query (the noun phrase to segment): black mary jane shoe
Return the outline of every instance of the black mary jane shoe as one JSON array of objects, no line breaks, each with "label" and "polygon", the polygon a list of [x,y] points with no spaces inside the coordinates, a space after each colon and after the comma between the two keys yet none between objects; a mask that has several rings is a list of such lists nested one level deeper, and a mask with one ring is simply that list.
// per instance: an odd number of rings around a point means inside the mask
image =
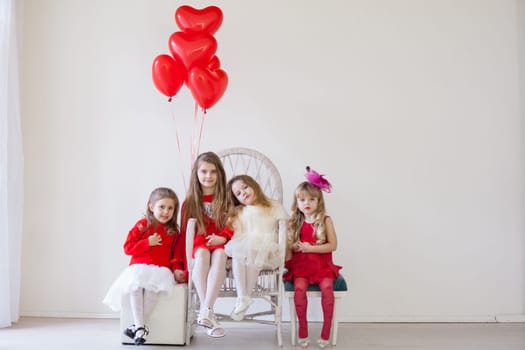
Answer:
[{"label": "black mary jane shoe", "polygon": [[149,334],[149,331],[144,327],[140,327],[135,330],[135,334],[134,341],[135,345],[140,345],[144,344],[146,340],[145,337],[145,336]]},{"label": "black mary jane shoe", "polygon": [[125,329],[123,333],[128,337],[132,339],[134,339],[136,331],[135,329],[135,325],[131,325]]}]

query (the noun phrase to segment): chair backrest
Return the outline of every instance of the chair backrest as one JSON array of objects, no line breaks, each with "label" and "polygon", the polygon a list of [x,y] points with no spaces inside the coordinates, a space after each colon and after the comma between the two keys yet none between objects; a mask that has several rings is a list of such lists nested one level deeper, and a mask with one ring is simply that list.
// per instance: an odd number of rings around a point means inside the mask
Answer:
[{"label": "chair backrest", "polygon": [[266,156],[259,152],[248,148],[230,148],[217,152],[222,162],[228,179],[236,175],[247,174],[257,181],[266,195],[270,198],[278,201],[282,203],[283,198],[282,181],[279,173],[276,167]]},{"label": "chair backrest", "polygon": [[[282,181],[279,172],[274,164],[264,154],[252,149],[236,147],[226,149],[216,152],[223,164],[227,179],[229,179],[236,175],[246,174],[255,179],[259,184],[266,195],[270,198],[278,201],[282,203],[283,198]],[[194,237],[190,234],[186,236],[186,252],[188,268],[192,270],[194,261],[191,257],[192,255],[193,243]],[[192,218],[188,221],[187,232],[195,232],[196,219]]]}]

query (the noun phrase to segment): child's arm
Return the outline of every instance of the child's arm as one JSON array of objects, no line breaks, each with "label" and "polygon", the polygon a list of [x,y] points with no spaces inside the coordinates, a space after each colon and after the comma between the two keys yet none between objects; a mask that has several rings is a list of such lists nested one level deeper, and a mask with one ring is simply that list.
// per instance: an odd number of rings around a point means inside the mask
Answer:
[{"label": "child's arm", "polygon": [[305,252],[306,247],[312,245],[308,243],[304,243],[299,240],[295,241],[293,240],[292,236],[289,236],[287,241],[286,252],[285,261],[292,259],[293,255],[297,252]]},{"label": "child's arm", "polygon": [[171,261],[171,266],[176,282],[182,283],[187,281],[187,271],[185,251],[185,236],[184,231],[176,234],[173,241],[172,246],[172,251],[173,255]]},{"label": "child's arm", "polygon": [[291,259],[293,255],[293,252],[292,247],[291,247],[287,245],[286,250],[285,257],[285,261],[287,261]]},{"label": "child's arm", "polygon": [[212,246],[223,245],[227,243],[233,236],[234,232],[230,227],[226,226],[221,232],[212,234],[206,237],[208,246]]},{"label": "child's arm", "polygon": [[146,253],[150,248],[149,236],[147,232],[143,229],[147,223],[145,219],[140,219],[129,232],[127,236],[126,240],[123,246],[125,255],[138,255]]}]

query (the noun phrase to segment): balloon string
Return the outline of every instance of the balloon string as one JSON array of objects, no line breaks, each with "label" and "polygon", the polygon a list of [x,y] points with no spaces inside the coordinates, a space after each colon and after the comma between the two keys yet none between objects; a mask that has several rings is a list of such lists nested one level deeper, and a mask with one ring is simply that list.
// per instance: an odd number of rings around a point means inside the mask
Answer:
[{"label": "balloon string", "polygon": [[199,134],[197,146],[197,153],[201,152],[200,151],[200,147],[203,131],[205,112],[204,112],[201,117],[201,120]]},{"label": "balloon string", "polygon": [[193,125],[190,148],[191,152],[191,159],[192,165],[198,155],[197,154],[198,150],[197,150],[195,138],[196,138],[196,127],[198,116],[198,105],[199,104],[195,103],[194,114],[193,121]]},{"label": "balloon string", "polygon": [[181,165],[179,165],[180,170],[182,179],[183,181],[185,192],[187,192],[187,187],[184,172],[182,164],[182,153],[180,145],[180,141],[178,129],[176,127],[176,137],[177,145],[179,156],[180,161]]},{"label": "balloon string", "polygon": [[180,140],[178,128],[174,111],[173,112],[173,108],[171,111],[171,115],[175,125],[176,139],[177,146],[179,158],[179,167],[185,191],[186,193],[187,191],[187,186],[184,173],[183,167],[182,165],[183,161],[182,152],[180,144]]},{"label": "balloon string", "polygon": [[197,118],[197,108],[195,108],[193,112],[193,123],[191,127],[191,131],[190,148],[190,155],[192,165],[194,162],[195,164],[195,121]]}]

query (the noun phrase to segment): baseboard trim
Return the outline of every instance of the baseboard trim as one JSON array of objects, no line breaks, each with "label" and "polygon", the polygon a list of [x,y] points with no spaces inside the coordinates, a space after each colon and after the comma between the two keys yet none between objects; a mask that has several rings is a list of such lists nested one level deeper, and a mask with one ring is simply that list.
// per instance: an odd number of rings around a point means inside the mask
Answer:
[{"label": "baseboard trim", "polygon": [[[339,322],[344,323],[520,323],[525,322],[525,315],[519,314],[500,314],[498,315],[465,315],[443,316],[422,315],[412,316],[402,315],[378,316],[356,315],[340,317]],[[53,312],[22,312],[21,317],[63,318],[72,318],[119,319],[119,314],[111,313],[75,313]],[[311,319],[310,322],[321,322],[322,320]],[[289,322],[289,319],[283,317],[283,322]]]},{"label": "baseboard trim", "polygon": [[80,319],[84,318],[88,319],[92,318],[99,319],[119,319],[119,313],[75,313],[53,312],[21,312],[21,317],[31,317],[54,318],[80,318]]},{"label": "baseboard trim", "polygon": [[406,315],[372,316],[361,315],[357,316],[340,317],[339,322],[362,323],[493,323],[497,322],[494,315],[458,315],[450,316],[446,315],[442,316],[424,315]]},{"label": "baseboard trim", "polygon": [[496,315],[496,318],[497,322],[506,323],[521,323],[525,322],[525,315],[517,314],[499,314],[501,315]]}]

